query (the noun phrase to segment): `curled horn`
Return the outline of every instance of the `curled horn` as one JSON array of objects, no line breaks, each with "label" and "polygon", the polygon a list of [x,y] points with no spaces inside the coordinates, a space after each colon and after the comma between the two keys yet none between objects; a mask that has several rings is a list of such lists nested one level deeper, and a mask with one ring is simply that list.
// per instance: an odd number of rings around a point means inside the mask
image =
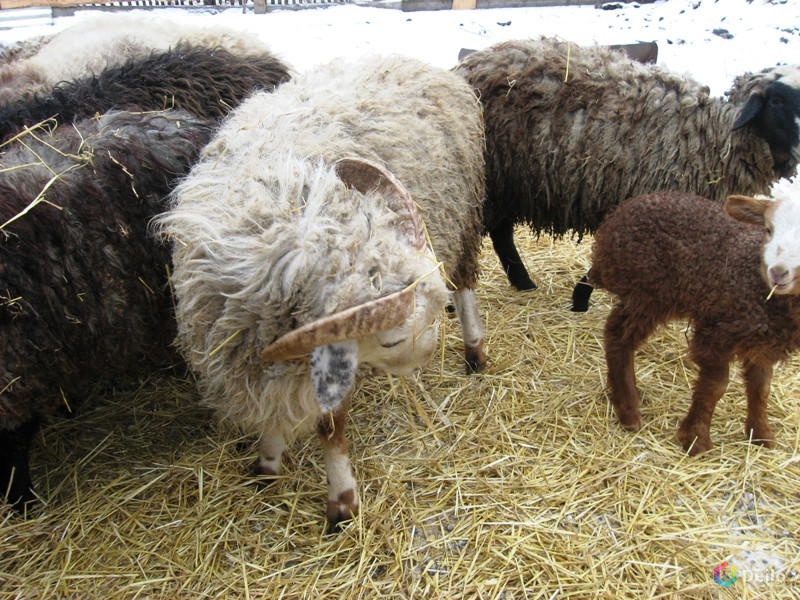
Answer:
[{"label": "curled horn", "polygon": [[334,168],[341,181],[346,185],[364,194],[373,191],[378,191],[384,195],[393,211],[404,217],[408,217],[405,227],[412,242],[417,249],[422,249],[426,242],[421,218],[410,194],[400,181],[391,173],[381,166],[373,162],[358,158],[344,158],[335,163]]},{"label": "curled horn", "polygon": [[284,360],[293,360],[301,357],[318,347],[350,339],[355,339],[390,329],[402,324],[413,310],[415,288],[412,286],[390,295],[355,306],[307,324],[284,335],[276,340],[261,353],[261,358],[266,361],[273,362]]}]

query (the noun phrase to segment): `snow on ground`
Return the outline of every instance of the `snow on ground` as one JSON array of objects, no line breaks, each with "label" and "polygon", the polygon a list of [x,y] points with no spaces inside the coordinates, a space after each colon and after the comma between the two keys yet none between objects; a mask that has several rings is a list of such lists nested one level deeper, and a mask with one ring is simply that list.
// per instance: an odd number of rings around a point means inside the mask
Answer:
[{"label": "snow on ground", "polygon": [[[296,10],[281,8],[259,16],[240,7],[207,11],[172,8],[153,9],[163,19],[196,21],[211,26],[221,25],[253,31],[265,39],[276,54],[298,71],[338,58],[351,60],[368,53],[399,53],[415,57],[446,69],[455,66],[460,48],[480,49],[501,41],[542,35],[555,36],[580,44],[610,44],[656,41],[659,47],[658,64],[679,73],[687,74],[709,86],[712,95],[722,96],[736,75],[775,65],[800,61],[800,3],[796,0],[659,0],[649,4],[607,2],[620,8],[606,10],[588,6],[578,6],[403,12],[397,8],[398,2],[388,2],[385,6],[346,4]],[[48,25],[20,26],[0,31],[0,42],[11,42],[60,30],[74,22],[91,16],[94,11],[84,10],[71,17],[58,17]],[[800,184],[782,181],[775,192],[800,192]],[[13,16],[15,11],[5,11],[1,15]]]}]

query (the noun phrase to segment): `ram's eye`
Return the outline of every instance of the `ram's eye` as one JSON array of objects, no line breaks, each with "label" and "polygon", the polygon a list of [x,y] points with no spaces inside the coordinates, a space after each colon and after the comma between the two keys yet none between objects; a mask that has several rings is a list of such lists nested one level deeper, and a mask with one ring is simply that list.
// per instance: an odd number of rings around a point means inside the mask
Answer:
[{"label": "ram's eye", "polygon": [[401,340],[391,341],[393,342],[382,343],[381,346],[385,348],[390,348],[398,345],[402,343],[404,339],[399,339]]},{"label": "ram's eye", "polygon": [[784,101],[782,97],[775,95],[769,98],[769,104],[773,107],[779,108],[783,107],[784,103]]},{"label": "ram's eye", "polygon": [[773,231],[771,227],[767,226],[765,229],[765,232],[768,237],[772,237],[773,233]]}]

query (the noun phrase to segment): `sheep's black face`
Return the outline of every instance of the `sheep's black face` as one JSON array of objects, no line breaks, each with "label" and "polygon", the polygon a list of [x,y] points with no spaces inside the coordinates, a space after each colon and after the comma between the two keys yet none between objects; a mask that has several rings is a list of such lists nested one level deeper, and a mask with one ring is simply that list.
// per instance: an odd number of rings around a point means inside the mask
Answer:
[{"label": "sheep's black face", "polygon": [[[754,133],[768,143],[772,154],[776,173],[783,177],[791,177],[795,174],[800,158],[800,76],[779,79],[769,84],[763,92],[751,95],[738,117],[733,129],[737,129],[751,122]],[[798,85],[790,84],[793,79]]]}]

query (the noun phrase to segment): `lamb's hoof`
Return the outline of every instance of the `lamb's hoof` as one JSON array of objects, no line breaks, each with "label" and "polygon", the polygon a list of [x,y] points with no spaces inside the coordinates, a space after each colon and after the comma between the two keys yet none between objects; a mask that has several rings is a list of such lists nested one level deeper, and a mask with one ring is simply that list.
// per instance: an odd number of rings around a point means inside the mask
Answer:
[{"label": "lamb's hoof", "polygon": [[696,456],[712,449],[713,445],[709,436],[707,435],[699,435],[678,429],[677,436],[684,450],[691,456]]},{"label": "lamb's hoof", "polygon": [[771,435],[758,437],[754,433],[752,436],[748,436],[752,444],[759,445],[766,448],[771,449],[775,447],[774,440]]},{"label": "lamb's hoof", "polygon": [[617,413],[618,421],[623,428],[633,431],[640,431],[643,427],[643,422],[641,414],[637,409],[635,412]]},{"label": "lamb's hoof", "polygon": [[766,448],[774,448],[774,437],[768,425],[762,425],[754,427],[746,423],[745,434],[752,444],[760,445]]},{"label": "lamb's hoof", "polygon": [[336,500],[329,499],[326,515],[327,523],[326,533],[331,534],[339,533],[341,523],[355,518],[358,514],[359,510],[359,506],[355,498],[355,494],[354,490],[348,490],[340,494]]}]

